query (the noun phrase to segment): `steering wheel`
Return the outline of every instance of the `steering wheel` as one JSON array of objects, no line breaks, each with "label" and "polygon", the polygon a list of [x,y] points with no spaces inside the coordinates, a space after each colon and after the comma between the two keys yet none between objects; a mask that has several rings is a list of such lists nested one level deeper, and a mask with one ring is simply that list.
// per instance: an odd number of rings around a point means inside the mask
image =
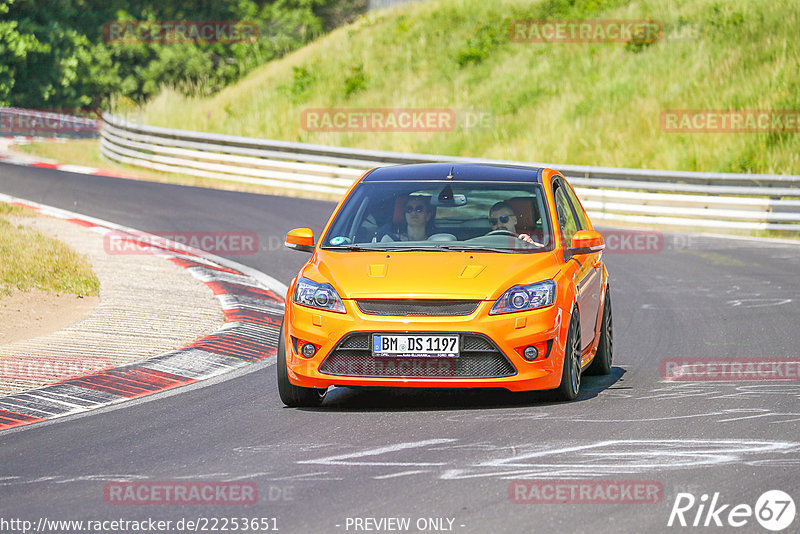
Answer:
[{"label": "steering wheel", "polygon": [[487,236],[498,235],[505,235],[512,236],[516,237],[518,235],[516,233],[505,229],[501,229],[492,231],[486,234]]},{"label": "steering wheel", "polygon": [[427,238],[428,241],[441,242],[457,241],[457,237],[455,235],[448,233],[438,233],[434,234]]}]

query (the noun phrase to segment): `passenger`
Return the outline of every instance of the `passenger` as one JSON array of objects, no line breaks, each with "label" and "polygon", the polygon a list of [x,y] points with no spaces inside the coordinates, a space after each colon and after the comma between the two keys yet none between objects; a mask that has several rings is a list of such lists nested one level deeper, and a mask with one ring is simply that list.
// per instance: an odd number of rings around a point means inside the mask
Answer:
[{"label": "passenger", "polygon": [[406,201],[404,207],[404,222],[394,229],[394,233],[384,235],[381,239],[382,242],[391,241],[425,241],[433,232],[432,226],[433,210],[430,204],[430,198],[426,196],[412,195]]},{"label": "passenger", "polygon": [[520,239],[531,244],[536,244],[529,234],[522,233],[518,233],[516,228],[517,222],[517,217],[514,213],[512,206],[507,201],[500,201],[493,205],[490,210],[489,217],[489,221],[492,232],[505,230],[514,234]]}]

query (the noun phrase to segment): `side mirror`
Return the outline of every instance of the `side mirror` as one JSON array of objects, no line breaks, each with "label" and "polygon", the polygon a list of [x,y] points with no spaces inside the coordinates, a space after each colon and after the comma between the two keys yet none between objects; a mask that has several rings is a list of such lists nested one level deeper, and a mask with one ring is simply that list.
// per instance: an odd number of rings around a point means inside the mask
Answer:
[{"label": "side mirror", "polygon": [[306,228],[298,228],[292,230],[287,233],[285,241],[285,246],[288,248],[305,252],[314,252],[314,237],[313,230]]},{"label": "side mirror", "polygon": [[573,237],[571,247],[568,248],[566,252],[569,257],[576,255],[593,253],[602,251],[605,247],[603,236],[599,232],[588,230],[582,230],[575,233]]}]

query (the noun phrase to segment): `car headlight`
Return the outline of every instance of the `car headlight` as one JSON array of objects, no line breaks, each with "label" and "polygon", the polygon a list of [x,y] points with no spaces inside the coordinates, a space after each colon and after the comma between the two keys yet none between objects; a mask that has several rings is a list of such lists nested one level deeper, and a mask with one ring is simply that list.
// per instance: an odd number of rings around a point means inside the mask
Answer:
[{"label": "car headlight", "polygon": [[526,310],[531,310],[548,306],[554,303],[556,291],[556,283],[552,280],[549,280],[528,285],[518,285],[511,288],[504,293],[495,303],[489,313],[496,314],[515,312]]},{"label": "car headlight", "polygon": [[341,299],[333,287],[328,283],[318,283],[306,278],[300,278],[296,285],[293,297],[294,302],[302,305],[324,310],[342,313],[346,312]]}]

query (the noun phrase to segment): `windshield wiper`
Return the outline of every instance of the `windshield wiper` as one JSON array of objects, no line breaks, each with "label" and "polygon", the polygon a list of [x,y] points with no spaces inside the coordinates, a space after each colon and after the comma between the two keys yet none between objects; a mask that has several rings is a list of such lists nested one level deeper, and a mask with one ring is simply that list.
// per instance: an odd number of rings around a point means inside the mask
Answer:
[{"label": "windshield wiper", "polygon": [[324,250],[336,250],[359,251],[385,251],[389,249],[386,247],[366,247],[358,245],[354,245],[344,245],[324,246],[320,247]]},{"label": "windshield wiper", "polygon": [[428,247],[405,247],[399,246],[397,247],[386,247],[385,250],[390,251],[398,252],[409,251],[436,251],[439,247],[432,246]]},{"label": "windshield wiper", "polygon": [[515,253],[520,252],[523,250],[518,250],[484,246],[474,245],[440,245],[435,248],[450,250],[475,251],[495,252],[508,253]]}]

